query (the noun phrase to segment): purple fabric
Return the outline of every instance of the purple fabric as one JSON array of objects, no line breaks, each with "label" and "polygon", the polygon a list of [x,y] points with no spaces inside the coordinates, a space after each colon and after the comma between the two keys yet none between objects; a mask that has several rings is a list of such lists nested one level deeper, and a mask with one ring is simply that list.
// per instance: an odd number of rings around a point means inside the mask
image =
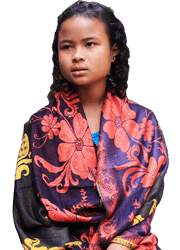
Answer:
[{"label": "purple fabric", "polygon": [[[45,107],[32,116],[29,126],[32,155],[32,167],[34,174],[35,186],[39,201],[46,211],[46,221],[57,223],[58,227],[68,226],[68,231],[67,243],[72,242],[72,249],[106,249],[111,242],[119,243],[133,249],[159,249],[156,236],[150,232],[150,226],[156,207],[160,201],[163,193],[163,179],[168,167],[167,153],[163,136],[153,112],[125,98],[121,99],[117,91],[109,84],[106,99],[102,108],[100,134],[97,155],[94,146],[86,118],[79,98],[74,90],[66,91],[57,93],[49,105]],[[46,246],[40,232],[22,237],[24,241],[32,236],[39,239],[39,246]],[[59,244],[52,241],[51,247],[66,247],[64,243]],[[73,225],[76,225],[74,230]]]}]

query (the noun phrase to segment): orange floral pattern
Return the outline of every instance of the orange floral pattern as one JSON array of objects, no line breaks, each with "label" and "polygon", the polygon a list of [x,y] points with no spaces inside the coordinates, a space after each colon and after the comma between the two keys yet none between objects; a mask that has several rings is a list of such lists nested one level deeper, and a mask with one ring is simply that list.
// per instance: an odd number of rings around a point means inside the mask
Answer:
[{"label": "orange floral pattern", "polygon": [[[89,250],[96,249],[101,250],[107,248],[111,241],[116,239],[123,244],[140,245],[147,237],[147,233],[151,238],[150,225],[155,211],[151,212],[153,199],[156,199],[158,204],[162,195],[162,185],[164,176],[167,170],[167,153],[163,137],[154,114],[149,110],[125,98],[121,99],[115,89],[109,86],[102,110],[100,129],[100,139],[96,153],[87,120],[77,93],[72,89],[68,92],[59,92],[48,106],[36,113],[31,120],[32,128],[32,152],[39,197],[47,212],[50,219],[61,223],[88,223],[89,229],[78,237],[84,248]],[[153,248],[158,249],[156,240]],[[137,218],[144,218],[139,220]]]},{"label": "orange floral pattern", "polygon": [[[58,168],[52,165],[47,162],[42,158],[38,156],[35,156],[35,163],[40,167],[39,161],[50,173],[60,173],[60,175],[54,180],[50,182],[48,176],[44,174],[42,175],[43,179],[48,186],[52,187],[56,187],[57,192],[62,193],[67,192],[70,182],[75,186],[79,185],[79,181],[73,179],[72,174],[79,176],[82,179],[87,179],[87,178],[95,183],[96,165],[96,161],[95,152],[93,144],[87,122],[82,116],[81,114],[76,114],[73,120],[73,128],[67,121],[63,120],[58,124],[58,128],[60,128],[59,137],[63,142],[59,144],[57,150],[59,157],[59,161],[64,164]],[[65,181],[64,185],[62,185],[63,178]]]},{"label": "orange floral pattern", "polygon": [[[124,192],[127,197],[131,194],[132,188],[136,188],[138,184],[137,184],[136,179],[143,176],[140,183],[139,184],[142,183],[142,188],[147,188],[152,187],[153,184],[157,175],[158,175],[160,167],[164,164],[165,164],[166,158],[164,155],[160,156],[157,163],[156,158],[152,157],[151,157],[149,161],[148,168],[142,165],[140,161],[136,156],[140,151],[139,152],[139,147],[136,147],[131,149],[132,157],[133,157],[132,161],[125,164],[118,166],[114,167],[118,170],[126,170],[123,176],[123,182]],[[127,180],[130,175],[131,175],[131,186],[127,184]],[[128,186],[128,190],[127,191],[127,186]]]},{"label": "orange floral pattern", "polygon": [[124,152],[127,152],[130,146],[130,141],[129,137],[133,138],[138,139],[141,137],[141,133],[138,125],[133,119],[137,118],[136,117],[136,112],[130,109],[129,104],[124,102],[116,96],[113,96],[109,95],[104,106],[103,107],[103,116],[107,121],[104,126],[103,129],[108,135],[110,139],[114,139],[114,143],[116,147],[121,149],[123,153]]},{"label": "orange floral pattern", "polygon": [[147,117],[144,117],[142,120],[143,123],[140,123],[139,127],[141,130],[141,134],[143,134],[144,140],[145,141],[151,141],[152,139],[153,134],[154,136],[155,127],[152,123],[152,121],[147,119]]},{"label": "orange floral pattern", "polygon": [[69,126],[67,122],[63,121],[60,122],[61,131],[60,131],[59,135],[60,139],[65,142],[60,143],[58,147],[59,161],[61,162],[65,162],[69,161],[69,164],[71,169],[74,174],[79,175],[82,179],[86,179],[87,178],[91,180],[95,180],[94,179],[96,164],[96,158],[90,131],[89,130],[87,120],[83,119],[81,114],[76,114],[73,120],[73,129]]},{"label": "orange floral pattern", "polygon": [[52,140],[55,134],[56,137],[59,133],[60,124],[61,123],[57,122],[57,117],[53,118],[53,116],[51,113],[49,116],[47,115],[44,116],[42,121],[41,122],[42,126],[43,124],[42,131],[48,133],[48,137],[51,141]]}]

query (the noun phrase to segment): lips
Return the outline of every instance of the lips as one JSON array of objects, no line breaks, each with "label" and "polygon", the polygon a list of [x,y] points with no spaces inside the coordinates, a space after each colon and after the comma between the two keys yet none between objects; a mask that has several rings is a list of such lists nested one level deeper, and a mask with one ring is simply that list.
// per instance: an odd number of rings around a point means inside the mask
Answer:
[{"label": "lips", "polygon": [[75,67],[71,70],[74,72],[79,71],[86,71],[87,69],[83,67]]},{"label": "lips", "polygon": [[83,67],[82,67],[78,66],[80,67],[75,67],[72,69],[72,73],[76,76],[84,75],[86,73],[87,69]]}]

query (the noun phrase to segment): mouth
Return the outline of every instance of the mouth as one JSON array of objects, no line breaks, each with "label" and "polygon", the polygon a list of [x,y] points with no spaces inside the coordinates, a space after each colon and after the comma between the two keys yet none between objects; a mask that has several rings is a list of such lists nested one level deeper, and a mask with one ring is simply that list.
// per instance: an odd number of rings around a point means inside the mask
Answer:
[{"label": "mouth", "polygon": [[76,67],[72,69],[72,72],[81,71],[86,71],[87,69],[83,67]]},{"label": "mouth", "polygon": [[81,75],[85,73],[86,73],[87,69],[82,67],[76,67],[72,69],[72,73],[75,75]]}]

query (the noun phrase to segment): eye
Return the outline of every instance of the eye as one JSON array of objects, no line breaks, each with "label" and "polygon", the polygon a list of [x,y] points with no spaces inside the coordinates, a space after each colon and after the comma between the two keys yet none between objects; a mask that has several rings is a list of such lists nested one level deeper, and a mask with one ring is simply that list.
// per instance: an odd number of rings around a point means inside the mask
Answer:
[{"label": "eye", "polygon": [[61,48],[64,50],[68,50],[72,49],[72,46],[70,45],[65,45]]},{"label": "eye", "polygon": [[92,42],[88,42],[86,45],[86,47],[94,47],[95,45],[96,44]]}]

